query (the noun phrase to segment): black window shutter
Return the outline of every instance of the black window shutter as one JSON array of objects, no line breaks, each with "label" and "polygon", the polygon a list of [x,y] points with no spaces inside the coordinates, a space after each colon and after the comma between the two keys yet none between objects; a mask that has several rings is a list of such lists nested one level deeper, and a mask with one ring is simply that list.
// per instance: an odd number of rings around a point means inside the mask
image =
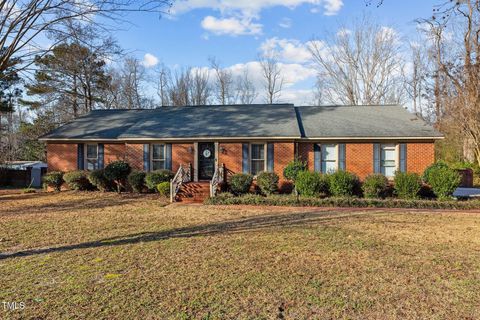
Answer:
[{"label": "black window shutter", "polygon": [[249,144],[247,143],[243,143],[242,146],[242,172],[244,173],[248,173],[250,172],[249,163]]},{"label": "black window shutter", "polygon": [[98,144],[98,169],[103,169],[104,167],[104,144]]},{"label": "black window shutter", "polygon": [[149,172],[150,170],[150,145],[148,144],[144,144],[143,151],[143,165],[144,171]]},{"label": "black window shutter", "polygon": [[267,146],[267,171],[272,172],[274,171],[274,143],[268,143]]},{"label": "black window shutter", "polygon": [[81,143],[77,145],[77,166],[78,170],[84,170],[84,144]]},{"label": "black window shutter", "polygon": [[169,170],[172,170],[172,144],[169,143],[165,145],[166,151],[165,149],[166,155],[166,159],[165,168]]},{"label": "black window shutter", "polygon": [[373,165],[374,173],[380,173],[381,171],[380,165],[381,157],[380,152],[381,154],[380,145],[381,144],[376,143],[374,144],[373,145]]},{"label": "black window shutter", "polygon": [[399,145],[400,158],[400,162],[399,166],[400,172],[406,172],[407,170],[406,164],[407,160],[407,145],[403,143]]},{"label": "black window shutter", "polygon": [[345,171],[346,169],[346,145],[344,144],[339,144],[338,147],[339,154],[338,157],[339,157],[338,162],[339,160],[338,166],[339,170]]},{"label": "black window shutter", "polygon": [[314,171],[317,172],[321,172],[321,145],[316,143],[313,145],[314,149]]}]

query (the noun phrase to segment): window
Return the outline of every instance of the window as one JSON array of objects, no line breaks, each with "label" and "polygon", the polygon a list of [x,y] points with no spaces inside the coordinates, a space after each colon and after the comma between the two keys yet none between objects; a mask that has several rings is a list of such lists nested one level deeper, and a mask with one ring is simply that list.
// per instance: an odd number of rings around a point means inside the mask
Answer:
[{"label": "window", "polygon": [[256,175],[260,172],[265,170],[265,144],[251,144],[251,174]]},{"label": "window", "polygon": [[338,167],[338,156],[337,145],[333,144],[329,145],[322,145],[322,153],[321,151],[322,159],[322,163],[321,161],[322,168],[322,172],[325,173],[331,173],[337,171]]},{"label": "window", "polygon": [[91,171],[97,169],[98,169],[98,145],[96,144],[87,144],[86,147],[86,170]]},{"label": "window", "polygon": [[397,149],[395,145],[381,145],[380,160],[380,165],[381,173],[387,177],[391,178],[395,176],[395,172],[397,169]]},{"label": "window", "polygon": [[165,165],[166,161],[165,156],[165,145],[161,144],[156,144],[152,145],[152,167],[151,165],[152,170],[156,170],[165,169]]}]

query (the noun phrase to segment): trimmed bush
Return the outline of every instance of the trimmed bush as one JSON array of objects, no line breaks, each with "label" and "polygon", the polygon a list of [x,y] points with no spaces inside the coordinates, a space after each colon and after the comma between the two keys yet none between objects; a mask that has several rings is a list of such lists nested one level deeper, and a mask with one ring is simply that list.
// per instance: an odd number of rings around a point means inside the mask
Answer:
[{"label": "trimmed bush", "polygon": [[56,191],[60,191],[63,183],[64,182],[63,177],[63,173],[61,172],[56,171],[52,171],[43,176],[43,182],[48,186],[52,188]]},{"label": "trimmed bush", "polygon": [[130,172],[131,172],[131,168],[129,164],[122,160],[118,160],[110,163],[106,166],[104,170],[105,176],[108,180],[114,182],[117,187],[118,193],[121,193],[121,189],[125,187],[125,183]]},{"label": "trimmed bush", "polygon": [[455,170],[448,167],[443,167],[437,166],[428,170],[427,176],[428,182],[431,187],[433,192],[438,199],[444,200],[450,198],[455,190],[460,185],[461,181],[461,177],[459,173]]},{"label": "trimmed bush", "polygon": [[422,179],[424,183],[430,184],[429,180],[430,172],[439,168],[449,168],[448,164],[445,162],[440,160],[434,163],[425,169],[424,174],[423,172]]},{"label": "trimmed bush", "polygon": [[356,190],[358,190],[360,184],[359,179],[355,174],[340,170],[329,175],[329,183],[330,189],[329,187],[330,192],[333,196],[340,197],[350,197],[355,195]]},{"label": "trimmed bush", "polygon": [[175,174],[170,170],[163,169],[161,170],[157,170],[150,172],[146,174],[145,181],[146,185],[149,190],[156,190],[158,184],[159,184],[163,182],[169,182],[173,178]]},{"label": "trimmed bush", "polygon": [[310,197],[317,196],[321,194],[328,194],[329,188],[329,184],[328,177],[317,172],[303,171],[298,173],[296,180],[296,188],[300,195]]},{"label": "trimmed bush", "polygon": [[128,182],[134,192],[139,193],[140,193],[144,190],[145,186],[145,181],[146,173],[142,171],[132,171],[128,176]]},{"label": "trimmed bush", "polygon": [[158,192],[160,195],[168,197],[170,194],[170,182],[162,182],[158,184],[156,188]]},{"label": "trimmed bush", "polygon": [[231,178],[231,180],[230,184],[232,192],[237,195],[245,194],[249,192],[253,181],[253,176],[249,174],[239,173],[238,174],[234,174]]},{"label": "trimmed bush", "polygon": [[399,199],[387,198],[389,199],[369,199],[348,197],[340,198],[336,198],[300,197],[298,200],[295,196],[289,195],[274,195],[267,197],[250,194],[242,196],[234,196],[227,193],[223,193],[216,197],[210,198],[205,200],[205,204],[216,205],[256,205],[279,206],[321,207],[348,207],[365,208],[369,207],[378,208],[407,208],[430,209],[456,209],[460,210],[475,209],[480,209],[480,200],[458,201],[413,200]]},{"label": "trimmed bush", "polygon": [[367,176],[362,184],[362,188],[365,198],[385,198],[388,186],[388,179],[384,175],[380,174],[372,174]]},{"label": "trimmed bush", "polygon": [[396,171],[394,179],[395,184],[394,189],[395,187],[395,193],[399,198],[404,199],[416,199],[420,190],[422,185],[420,176],[415,173],[408,173]]},{"label": "trimmed bush", "polygon": [[72,190],[81,191],[91,189],[91,185],[87,177],[87,172],[83,171],[71,171],[71,172],[64,173],[63,178],[68,187]]},{"label": "trimmed bush", "polygon": [[295,183],[296,180],[299,173],[307,170],[307,166],[305,162],[302,161],[298,158],[296,158],[286,166],[283,172],[285,179],[289,180]]},{"label": "trimmed bush", "polygon": [[103,169],[99,169],[89,172],[89,173],[87,177],[90,183],[100,191],[104,192],[108,190],[110,190],[109,189],[111,185],[110,181],[105,177],[105,173]]},{"label": "trimmed bush", "polygon": [[277,192],[278,191],[278,187],[279,177],[276,173],[272,172],[262,172],[257,175],[257,185],[262,193],[262,194],[266,195],[270,195]]}]

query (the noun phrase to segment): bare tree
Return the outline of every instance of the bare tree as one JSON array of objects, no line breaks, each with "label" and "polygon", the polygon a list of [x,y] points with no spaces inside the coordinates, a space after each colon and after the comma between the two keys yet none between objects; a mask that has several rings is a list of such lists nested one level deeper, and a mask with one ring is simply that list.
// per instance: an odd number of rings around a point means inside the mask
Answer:
[{"label": "bare tree", "polygon": [[389,104],[402,102],[403,79],[402,75],[403,63],[401,56],[401,48],[398,37],[392,29],[381,26],[367,18],[356,23],[350,28],[344,27],[329,41],[314,40],[310,42],[309,50],[317,67],[319,74],[324,80],[326,98],[329,102],[356,105]]},{"label": "bare tree", "polygon": [[234,88],[234,81],[232,72],[230,70],[222,68],[220,62],[216,58],[212,57],[209,59],[211,67],[214,71],[216,76],[215,83],[215,88],[214,88],[217,100],[220,104],[225,105],[233,103],[235,99]]},{"label": "bare tree", "polygon": [[169,90],[171,81],[171,74],[170,70],[166,66],[162,64],[158,69],[157,74],[157,94],[160,100],[160,105],[163,106],[169,106],[170,104]]},{"label": "bare tree", "polygon": [[145,108],[145,99],[143,91],[143,84],[146,78],[145,68],[142,66],[140,61],[135,58],[129,57],[124,60],[123,66],[120,71],[120,90],[122,98],[121,101],[121,105],[117,106],[119,108],[132,109],[141,108]]},{"label": "bare tree", "polygon": [[188,68],[180,70],[176,70],[174,75],[172,79],[171,85],[169,91],[170,100],[173,106],[187,106],[192,104],[190,94],[190,89],[192,85],[191,68]]},{"label": "bare tree", "polygon": [[433,38],[436,68],[435,94],[437,107],[441,113],[441,119],[440,124],[443,129],[447,125],[449,130],[455,129],[463,136],[464,150],[464,155],[467,160],[476,160],[480,164],[480,62],[480,0],[467,0],[461,1],[446,2],[436,8],[432,19],[420,21],[429,25],[430,34]]},{"label": "bare tree", "polygon": [[280,97],[284,82],[284,79],[281,74],[281,68],[277,58],[274,53],[268,53],[264,56],[260,58],[260,63],[262,71],[262,75],[264,80],[265,95],[265,99],[267,103],[272,104],[278,101],[279,97]]},{"label": "bare tree", "polygon": [[207,105],[210,99],[211,87],[210,89],[208,70],[204,70],[197,68],[193,70],[192,69],[191,74],[190,99],[192,105]]},{"label": "bare tree", "polygon": [[245,70],[241,76],[238,76],[237,81],[237,96],[236,100],[240,102],[238,103],[245,104],[252,104],[258,96],[258,93],[255,86],[251,80],[250,81],[248,70]]},{"label": "bare tree", "polygon": [[[124,14],[132,11],[153,12],[163,13],[170,4],[170,0],[142,0],[138,1],[124,0],[91,0],[87,1],[69,0],[28,0],[24,1],[10,0],[0,0],[0,48],[6,48],[0,56],[0,75],[7,76],[5,74],[12,58],[20,59],[24,62],[13,72],[28,69],[33,62],[34,56],[46,54],[51,49],[46,49],[39,44],[39,39],[45,38],[50,32],[61,33],[65,31],[65,21],[73,20],[105,26],[101,21],[117,22],[122,21]],[[52,47],[57,44],[53,42]]]}]

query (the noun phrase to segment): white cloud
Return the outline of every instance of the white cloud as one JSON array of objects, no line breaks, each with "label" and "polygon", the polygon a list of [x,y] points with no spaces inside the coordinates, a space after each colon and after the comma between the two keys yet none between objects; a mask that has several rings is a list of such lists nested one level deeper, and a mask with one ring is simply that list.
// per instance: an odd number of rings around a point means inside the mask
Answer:
[{"label": "white cloud", "polygon": [[284,18],[280,21],[279,26],[286,29],[291,28],[292,24],[292,20],[288,18]]},{"label": "white cloud", "polygon": [[241,12],[246,15],[253,15],[257,14],[264,9],[277,6],[281,6],[293,9],[298,6],[305,4],[309,4],[314,7],[318,8],[323,6],[325,15],[336,15],[343,5],[343,0],[251,0],[247,1],[233,0],[176,0],[171,10],[172,14],[178,14],[197,9],[213,9],[225,14],[236,12]]},{"label": "white cloud", "polygon": [[[319,10],[323,7],[324,15],[330,16],[335,15],[340,11],[343,5],[343,0],[250,0],[246,1],[234,0],[176,0],[170,12],[175,15],[198,9],[211,9],[219,12],[221,16],[215,17],[210,15],[205,17],[201,24],[204,29],[208,30],[217,35],[254,35],[262,33],[262,25],[258,22],[260,18],[260,12],[265,9],[280,6],[286,7],[292,9],[298,6],[306,4],[312,5],[312,10]],[[280,27],[287,28],[291,27],[291,21],[285,20],[280,23]]]},{"label": "white cloud", "polygon": [[273,53],[280,59],[287,62],[303,63],[307,62],[311,60],[311,55],[308,49],[308,43],[306,44],[294,39],[280,39],[275,37],[266,40],[262,43],[260,49],[263,55],[268,55]]},{"label": "white cloud", "polygon": [[144,66],[147,68],[153,67],[159,63],[159,59],[155,56],[152,54],[148,53],[144,55],[144,58],[142,62],[143,66]]},{"label": "white cloud", "polygon": [[218,18],[211,16],[207,16],[202,20],[201,24],[202,28],[214,34],[219,35],[231,35],[235,36],[242,35],[254,35],[262,33],[262,25],[257,23],[252,22],[252,18],[238,18],[234,17],[226,18]]},{"label": "white cloud", "polygon": [[336,15],[340,11],[343,6],[343,0],[325,0],[324,3],[324,8],[325,10],[324,14],[328,16]]}]

